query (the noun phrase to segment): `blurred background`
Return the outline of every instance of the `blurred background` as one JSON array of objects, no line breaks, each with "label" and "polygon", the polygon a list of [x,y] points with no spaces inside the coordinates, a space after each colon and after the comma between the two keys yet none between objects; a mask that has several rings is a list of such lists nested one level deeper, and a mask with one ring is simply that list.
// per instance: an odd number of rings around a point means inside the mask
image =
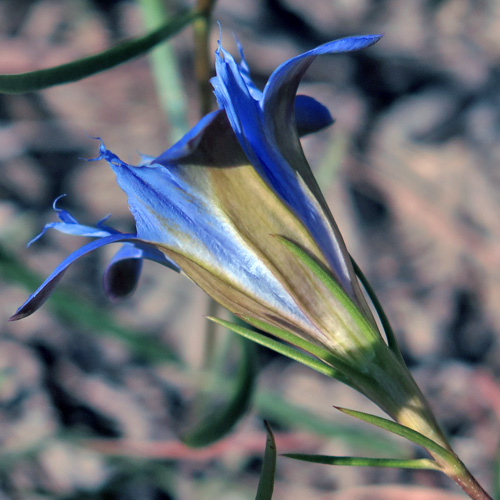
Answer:
[{"label": "blurred background", "polygon": [[[115,248],[104,248],[74,265],[67,273],[56,296],[34,316],[12,324],[6,320],[64,257],[85,241],[51,231],[27,250],[25,244],[56,216],[51,207],[55,197],[68,194],[59,204],[89,226],[111,212],[113,225],[125,231],[134,230],[126,201],[106,163],[81,161],[97,155],[96,135],[125,161],[138,162],[138,154],[158,155],[199,119],[199,101],[193,67],[193,33],[189,26],[170,43],[176,63],[165,78],[165,87],[180,80],[179,113],[167,116],[158,92],[163,82],[153,76],[147,56],[82,81],[23,95],[0,96],[0,499],[107,499],[174,500],[247,499],[255,496],[265,444],[264,418],[276,431],[279,452],[419,457],[420,451],[335,413],[332,404],[368,411],[377,411],[355,392],[291,361],[262,349],[258,351],[260,374],[251,410],[226,439],[206,449],[190,450],[179,443],[178,437],[228,393],[221,379],[231,380],[238,366],[238,351],[222,331],[218,337],[217,374],[208,388],[205,366],[207,298],[193,284],[164,268],[146,263],[137,292],[123,301],[109,302],[102,291],[101,275]],[[500,325],[500,3],[494,0],[218,0],[213,18],[221,23],[224,47],[236,54],[233,32],[239,37],[256,83],[262,87],[273,70],[283,61],[327,41],[349,35],[386,33],[376,46],[358,53],[321,57],[308,72],[300,91],[327,104],[337,122],[333,127],[303,140],[304,148],[349,247],[385,306],[411,369],[460,456],[486,488],[492,490],[498,443],[500,352],[498,337]],[[19,73],[60,64],[98,52],[147,30],[140,4],[130,1],[3,0],[0,4],[0,74]],[[338,491],[371,484],[398,483],[456,490],[448,479],[434,472],[336,468],[279,458],[275,499],[335,499]],[[214,21],[210,53],[215,49],[220,32]],[[173,13],[186,3],[166,2]]]}]

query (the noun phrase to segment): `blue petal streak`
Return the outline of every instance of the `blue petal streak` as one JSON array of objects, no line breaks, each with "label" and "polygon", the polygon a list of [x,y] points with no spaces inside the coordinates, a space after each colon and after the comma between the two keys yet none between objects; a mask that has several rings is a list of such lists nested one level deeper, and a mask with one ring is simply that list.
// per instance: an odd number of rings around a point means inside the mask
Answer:
[{"label": "blue petal streak", "polygon": [[[351,51],[369,46],[379,40],[381,35],[374,35],[341,39],[323,45],[285,62],[272,74],[261,96],[256,96],[253,87],[248,84],[249,76],[246,63],[238,65],[230,54],[219,45],[216,54],[216,77],[211,80],[220,108],[224,109],[243,150],[260,174],[301,220],[318,243],[337,278],[352,298],[360,295],[352,283],[353,274],[345,246],[333,219],[330,214],[313,178],[300,144],[296,116],[296,93],[300,81],[307,69],[318,55]],[[322,109],[320,114],[323,118],[327,115]]]}]

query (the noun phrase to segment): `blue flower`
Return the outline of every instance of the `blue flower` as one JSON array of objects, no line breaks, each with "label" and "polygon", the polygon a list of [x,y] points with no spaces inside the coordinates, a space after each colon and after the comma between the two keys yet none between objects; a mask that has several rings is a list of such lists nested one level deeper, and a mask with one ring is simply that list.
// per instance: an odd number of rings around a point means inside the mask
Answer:
[{"label": "blue flower", "polygon": [[[101,221],[95,228],[80,224],[67,212],[54,205],[61,221],[46,225],[39,237],[49,228],[71,234],[96,238],[65,259],[11,319],[19,319],[31,314],[44,303],[70,264],[91,251],[110,243],[124,243],[104,274],[105,289],[112,298],[122,296],[132,291],[136,285],[143,259],[152,260],[185,274],[219,302],[237,315],[254,318],[293,332],[314,343],[329,347],[337,353],[352,356],[364,349],[353,349],[375,341],[356,329],[349,312],[306,265],[284,247],[278,235],[294,242],[331,273],[345,292],[370,322],[374,321],[358,284],[345,245],[302,151],[298,135],[317,131],[333,122],[325,107],[310,97],[296,95],[299,82],[310,65],[318,55],[356,50],[376,43],[380,35],[346,38],[328,43],[285,62],[271,76],[262,93],[252,83],[242,51],[239,65],[219,44],[216,54],[216,76],[212,81],[220,109],[206,116],[176,144],[156,158],[146,158],[137,166],[129,165],[107,149],[101,141],[99,159],[105,159],[114,171],[119,185],[128,196],[128,203],[136,225],[136,233],[121,233]],[[352,341],[348,346],[344,340],[347,330]]]}]

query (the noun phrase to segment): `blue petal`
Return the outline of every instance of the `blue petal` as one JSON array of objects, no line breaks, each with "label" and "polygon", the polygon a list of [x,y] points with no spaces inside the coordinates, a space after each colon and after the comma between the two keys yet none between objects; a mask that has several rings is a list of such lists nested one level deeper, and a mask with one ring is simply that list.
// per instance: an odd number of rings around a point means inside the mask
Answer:
[{"label": "blue petal", "polygon": [[294,100],[301,80],[305,73],[317,56],[326,54],[343,53],[358,50],[372,45],[378,41],[382,35],[369,35],[346,38],[329,42],[285,62],[274,71],[268,81],[264,90],[262,104],[267,129],[272,133],[278,145],[280,150],[287,160],[293,161],[298,149],[301,149],[298,140],[290,140],[290,136],[296,137],[295,126],[293,119]]},{"label": "blue petal", "polygon": [[[195,152],[199,145],[202,139],[204,131],[209,127],[211,123],[218,118],[222,111],[218,110],[210,113],[205,116],[199,121],[195,127],[185,134],[186,135],[157,158],[147,157],[151,161],[147,162],[145,161],[139,166],[146,166],[152,163],[157,163],[165,165],[175,165],[180,159],[184,159]],[[108,157],[105,158],[109,161]]]},{"label": "blue petal", "polygon": [[297,132],[300,137],[317,132],[335,123],[328,109],[322,104],[311,97],[303,95],[297,95],[294,104],[294,110]]},{"label": "blue petal", "polygon": [[135,219],[138,237],[162,248],[173,251],[223,279],[232,288],[242,291],[254,300],[268,305],[269,309],[297,324],[307,325],[311,328],[310,323],[281,283],[261,259],[253,246],[245,241],[214,195],[214,182],[233,172],[238,177],[238,167],[251,168],[237,141],[224,112],[218,111],[205,118],[200,124],[176,145],[148,165],[132,166],[120,160],[102,146],[100,157],[107,160],[117,176],[117,181],[128,197],[129,207]]},{"label": "blue petal", "polygon": [[98,248],[111,243],[138,240],[134,234],[114,234],[91,242],[78,249],[61,262],[51,274],[17,311],[10,319],[10,321],[19,320],[32,314],[42,306],[51,294],[69,266],[74,262],[80,258]]},{"label": "blue petal", "polygon": [[66,195],[61,195],[54,200],[53,205],[53,209],[56,211],[61,222],[54,222],[46,224],[40,233],[28,243],[28,247],[42,237],[48,229],[53,229],[66,234],[90,237],[103,237],[118,233],[119,232],[102,224],[110,217],[108,216],[97,223],[97,227],[88,226],[80,224],[78,222],[70,213],[57,207],[57,202]]},{"label": "blue petal", "polygon": [[240,62],[238,66],[240,73],[245,83],[250,94],[255,100],[260,101],[263,95],[261,91],[256,87],[251,78],[250,70],[245,58],[243,48],[241,44],[237,38],[236,39],[237,46],[240,56]]},{"label": "blue petal", "polygon": [[166,258],[164,254],[155,249],[147,248],[140,248],[135,245],[137,244],[125,243],[114,256],[112,260],[109,264],[103,276],[103,285],[106,295],[113,300],[123,298],[131,294],[136,288],[141,272],[143,259],[151,260],[166,266],[178,272],[180,271],[179,267],[170,260]]},{"label": "blue petal", "polygon": [[353,288],[349,258],[339,232],[318,188],[305,158],[300,144],[295,116],[296,92],[301,79],[309,66],[318,55],[356,50],[373,44],[379,39],[380,35],[342,39],[328,43],[285,62],[272,74],[264,90],[262,98],[257,101],[253,98],[246,82],[247,77],[246,70],[241,75],[241,69],[230,55],[220,45],[216,52],[216,78],[211,79],[220,108],[225,110],[234,131],[245,153],[263,178],[268,182],[284,202],[288,204],[309,230],[323,252],[337,278],[352,298],[358,293]]},{"label": "blue petal", "polygon": [[141,273],[142,267],[143,251],[131,244],[125,243],[115,255],[106,270],[103,276],[103,287],[106,294],[110,299],[114,300],[128,296],[135,290]]}]

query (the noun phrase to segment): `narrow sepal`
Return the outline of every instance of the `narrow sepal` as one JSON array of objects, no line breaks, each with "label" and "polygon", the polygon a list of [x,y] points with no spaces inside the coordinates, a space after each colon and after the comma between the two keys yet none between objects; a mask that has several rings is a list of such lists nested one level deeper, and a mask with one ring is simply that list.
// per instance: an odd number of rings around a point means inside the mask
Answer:
[{"label": "narrow sepal", "polygon": [[219,318],[209,317],[207,319],[211,320],[248,339],[263,346],[273,350],[289,358],[299,362],[327,376],[341,380],[343,382],[347,383],[343,374],[338,371],[334,368],[315,358],[288,345],[270,338],[263,334],[237,324]]},{"label": "narrow sepal", "polygon": [[359,279],[367,293],[374,307],[379,318],[386,336],[389,349],[393,352],[405,367],[406,363],[403,357],[396,337],[389,320],[376,294],[368,280],[355,260],[351,257],[351,261],[356,275]]},{"label": "narrow sepal", "polygon": [[291,252],[311,270],[314,274],[327,288],[331,293],[338,300],[348,313],[350,317],[354,320],[366,335],[369,338],[380,339],[380,333],[362,312],[360,305],[354,303],[330,272],[306,251],[289,239],[279,235],[275,235],[290,252]]},{"label": "narrow sepal", "polygon": [[452,463],[457,460],[453,453],[420,433],[398,423],[384,418],[358,411],[335,406],[335,408],[343,413],[361,420],[383,429],[387,431],[400,436],[412,442],[425,448],[431,452],[443,458],[444,462]]},{"label": "narrow sepal", "polygon": [[[328,366],[335,368],[336,372],[335,378],[348,385],[352,385],[351,381],[347,375],[354,370],[342,359],[329,350],[316,345],[297,335],[286,330],[277,327],[260,320],[248,317],[242,317],[243,320],[253,326],[268,333],[289,344],[303,350],[321,360]],[[354,377],[359,376],[357,373],[353,373]]]}]

